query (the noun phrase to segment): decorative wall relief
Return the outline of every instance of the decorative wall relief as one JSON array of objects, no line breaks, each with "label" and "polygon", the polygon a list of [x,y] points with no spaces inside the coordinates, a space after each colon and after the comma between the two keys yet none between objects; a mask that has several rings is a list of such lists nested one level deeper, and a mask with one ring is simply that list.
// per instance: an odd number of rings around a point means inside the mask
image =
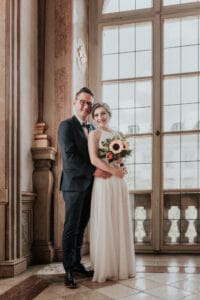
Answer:
[{"label": "decorative wall relief", "polygon": [[79,38],[77,41],[77,47],[76,45],[77,53],[77,58],[78,64],[81,69],[86,68],[87,61],[87,57],[85,44],[82,39]]}]

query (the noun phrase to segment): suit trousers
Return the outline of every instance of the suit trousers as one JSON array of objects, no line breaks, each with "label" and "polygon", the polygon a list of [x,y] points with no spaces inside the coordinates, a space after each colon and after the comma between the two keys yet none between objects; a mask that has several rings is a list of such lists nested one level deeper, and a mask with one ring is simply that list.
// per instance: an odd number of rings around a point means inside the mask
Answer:
[{"label": "suit trousers", "polygon": [[63,191],[63,196],[65,203],[65,220],[62,240],[63,254],[63,264],[65,271],[69,270],[73,270],[73,268],[81,262],[81,252],[83,241],[85,229],[88,223],[90,215],[91,196],[92,186],[92,182],[86,191],[79,191],[81,192],[73,191],[71,192],[67,191]]}]

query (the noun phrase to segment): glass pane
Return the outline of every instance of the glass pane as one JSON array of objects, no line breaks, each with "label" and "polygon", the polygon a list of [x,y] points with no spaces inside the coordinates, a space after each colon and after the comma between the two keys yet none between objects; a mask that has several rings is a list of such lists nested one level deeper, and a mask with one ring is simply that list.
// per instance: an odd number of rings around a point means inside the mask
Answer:
[{"label": "glass pane", "polygon": [[127,11],[137,9],[141,9],[148,8],[152,7],[152,0],[105,0],[104,2],[102,14],[110,13],[122,11]]},{"label": "glass pane", "polygon": [[123,83],[119,84],[119,107],[122,108],[134,108],[134,84],[133,82],[129,82],[127,83]]},{"label": "glass pane", "polygon": [[114,53],[118,53],[118,28],[114,27],[116,28],[104,28],[103,31],[103,38],[102,36],[103,44],[103,54]]},{"label": "glass pane", "polygon": [[180,0],[163,0],[163,5],[169,5],[180,4]]},{"label": "glass pane", "polygon": [[125,162],[127,164],[131,164],[131,166],[134,162],[135,156],[135,138],[133,137],[129,137],[128,136],[127,141],[129,145],[129,148],[133,150],[132,151],[130,155],[126,157]]},{"label": "glass pane", "polygon": [[198,43],[198,17],[192,17],[188,18],[183,18],[181,24],[182,35],[181,36],[181,44],[184,45],[197,45]]},{"label": "glass pane", "polygon": [[152,72],[152,58],[151,51],[139,51],[141,52],[136,52],[136,77],[138,77],[151,76]]},{"label": "glass pane", "polygon": [[136,84],[136,107],[140,107],[151,106],[152,90],[152,85],[150,80],[148,81],[137,81]]},{"label": "glass pane", "polygon": [[130,24],[132,25],[121,26],[119,30],[119,46],[120,52],[126,52],[135,51],[135,25]]},{"label": "glass pane", "polygon": [[152,130],[151,110],[151,108],[137,108],[136,111],[136,126],[138,126],[139,130],[138,134],[139,133],[150,133]]},{"label": "glass pane", "polygon": [[179,221],[181,216],[180,203],[180,196],[175,194],[165,194],[164,197],[164,241],[166,244],[171,243],[169,244],[181,242],[180,241],[180,221]]},{"label": "glass pane", "polygon": [[173,47],[181,46],[180,45],[180,20],[174,19],[176,20],[166,20],[164,24],[164,48]]},{"label": "glass pane", "polygon": [[153,49],[152,48],[152,41],[151,28],[151,24],[147,23],[136,24],[136,51],[147,50]]},{"label": "glass pane", "polygon": [[130,196],[131,208],[132,216],[134,223],[135,238],[134,242],[135,244],[140,243],[147,244],[147,243],[151,244],[151,236],[152,232],[151,225],[152,214],[151,203],[151,194],[131,194]]},{"label": "glass pane", "polygon": [[198,2],[200,0],[180,0],[181,4],[186,3]]},{"label": "glass pane", "polygon": [[180,113],[180,106],[178,105],[174,105],[172,106],[165,106],[164,109],[164,131],[176,131],[181,130]]},{"label": "glass pane", "polygon": [[[199,61],[199,69],[198,69],[200,72],[200,58]],[[199,59],[200,57],[200,45],[199,47]],[[200,36],[199,39],[200,41]],[[199,23],[200,23],[200,22],[199,21]],[[199,30],[200,32],[200,29]]]},{"label": "glass pane", "polygon": [[[199,47],[199,59],[200,57],[200,45]],[[199,60],[199,72],[200,70],[200,58]],[[200,41],[200,36],[199,39]],[[200,22],[199,21],[199,23],[200,23]],[[200,32],[200,29],[199,30]]]},{"label": "glass pane", "polygon": [[181,108],[181,115],[183,127],[181,127],[185,130],[189,130],[196,129],[196,127],[198,120],[198,104],[183,104]]},{"label": "glass pane", "polygon": [[127,78],[134,77],[135,75],[135,53],[131,52],[133,53],[126,53],[120,54],[120,68],[119,70],[120,78]]},{"label": "glass pane", "polygon": [[198,157],[198,142],[197,135],[182,135],[181,138],[181,160],[184,161],[197,161]]},{"label": "glass pane", "polygon": [[118,131],[119,129],[119,125],[118,118],[119,120],[118,114],[118,110],[112,110],[112,118],[110,120],[110,126],[113,130]]},{"label": "glass pane", "polygon": [[[198,135],[198,156],[200,162],[200,135]],[[200,170],[199,171],[200,173]],[[200,174],[199,175],[200,177]]]},{"label": "glass pane", "polygon": [[199,243],[199,224],[198,226],[199,220],[199,193],[173,193],[175,194],[170,193],[164,195],[164,240],[166,244],[170,244],[174,243],[178,244],[190,244]]},{"label": "glass pane", "polygon": [[198,111],[199,118],[198,116],[198,121],[195,125],[194,128],[195,130],[199,130],[200,128],[200,104],[198,109],[199,113]]},{"label": "glass pane", "polygon": [[103,76],[102,74],[103,80],[113,79],[118,78],[118,55],[114,54],[112,55],[104,55],[103,58]]},{"label": "glass pane", "polygon": [[172,5],[181,4],[188,3],[197,2],[200,0],[163,0],[163,5],[167,6],[165,5]]},{"label": "glass pane", "polygon": [[188,46],[186,47],[182,47],[181,52],[181,72],[186,73],[184,72],[189,72],[198,71],[198,46]]},{"label": "glass pane", "polygon": [[151,176],[152,172],[151,164],[136,164],[135,167],[135,190],[142,190],[151,189],[152,187],[151,179],[152,175]]},{"label": "glass pane", "polygon": [[179,104],[180,102],[180,79],[178,78],[173,78],[171,79],[164,79],[164,104],[166,105],[175,104]]},{"label": "glass pane", "polygon": [[136,0],[136,9],[148,8],[152,7],[152,0]]},{"label": "glass pane", "polygon": [[118,1],[114,0],[104,0],[103,10],[103,14],[106,13],[118,12],[119,10],[119,5]]},{"label": "glass pane", "polygon": [[135,138],[135,145],[134,150],[135,162],[138,163],[151,163],[152,161],[152,142],[151,144],[152,138],[150,137],[142,137],[138,138]]},{"label": "glass pane", "polygon": [[119,126],[120,124],[119,129],[120,131],[125,134],[125,133],[129,133],[130,128],[134,125],[134,111],[131,109],[122,109],[124,110],[120,110],[119,115]]},{"label": "glass pane", "polygon": [[116,84],[104,84],[103,86],[102,93],[103,97],[102,101],[107,103],[110,107],[111,109],[115,109],[118,108],[118,85]]},{"label": "glass pane", "polygon": [[193,72],[197,72],[200,66],[199,61],[199,26],[199,22],[198,17],[186,17],[178,19],[165,20],[164,23],[164,73],[167,74]]},{"label": "glass pane", "polygon": [[135,9],[135,0],[119,0],[119,3],[120,11],[124,11],[131,10]]},{"label": "glass pane", "polygon": [[126,182],[127,182],[129,192],[130,190],[134,190],[135,188],[135,179],[134,164],[128,164],[130,165],[126,165],[127,171],[127,175],[125,177]]},{"label": "glass pane", "polygon": [[[164,155],[164,184],[165,188],[199,188],[199,176],[198,172],[199,166],[199,151],[198,147],[199,141],[198,142],[199,136],[195,134],[184,134],[177,136],[165,136],[164,139],[163,149]],[[178,184],[181,183],[181,186]]]},{"label": "glass pane", "polygon": [[197,169],[198,171],[198,166],[197,162],[182,162],[181,165],[181,188],[197,188],[198,186],[198,182],[197,177],[198,179],[198,174]]},{"label": "glass pane", "polygon": [[189,103],[198,102],[198,77],[196,76],[192,76],[194,77],[183,77],[181,80],[181,95],[182,97],[181,102],[184,103]]},{"label": "glass pane", "polygon": [[179,162],[180,160],[180,136],[166,136],[168,135],[164,136],[163,145],[163,158],[164,162]]},{"label": "glass pane", "polygon": [[169,163],[164,163],[164,181],[163,179],[164,184],[164,188],[167,189],[180,188],[180,164],[179,162],[175,163],[171,163],[167,162]]},{"label": "glass pane", "polygon": [[164,73],[167,74],[179,73],[180,71],[180,48],[171,48],[169,49],[165,49],[164,52]]}]

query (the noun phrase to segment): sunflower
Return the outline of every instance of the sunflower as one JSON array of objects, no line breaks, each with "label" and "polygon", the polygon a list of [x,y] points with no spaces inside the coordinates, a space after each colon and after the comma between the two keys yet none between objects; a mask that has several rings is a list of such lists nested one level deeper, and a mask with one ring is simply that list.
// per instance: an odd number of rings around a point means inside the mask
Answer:
[{"label": "sunflower", "polygon": [[121,152],[124,148],[122,141],[120,140],[113,139],[110,144],[109,146],[109,150],[113,152],[115,154],[121,153]]}]

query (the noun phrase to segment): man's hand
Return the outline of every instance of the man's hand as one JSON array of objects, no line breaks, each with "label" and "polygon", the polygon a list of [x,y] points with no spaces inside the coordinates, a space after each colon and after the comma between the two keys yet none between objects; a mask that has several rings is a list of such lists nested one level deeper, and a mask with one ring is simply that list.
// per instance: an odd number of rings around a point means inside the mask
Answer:
[{"label": "man's hand", "polygon": [[103,169],[96,168],[96,169],[93,175],[97,177],[100,177],[106,179],[111,177],[113,175],[111,173],[101,170]]}]

